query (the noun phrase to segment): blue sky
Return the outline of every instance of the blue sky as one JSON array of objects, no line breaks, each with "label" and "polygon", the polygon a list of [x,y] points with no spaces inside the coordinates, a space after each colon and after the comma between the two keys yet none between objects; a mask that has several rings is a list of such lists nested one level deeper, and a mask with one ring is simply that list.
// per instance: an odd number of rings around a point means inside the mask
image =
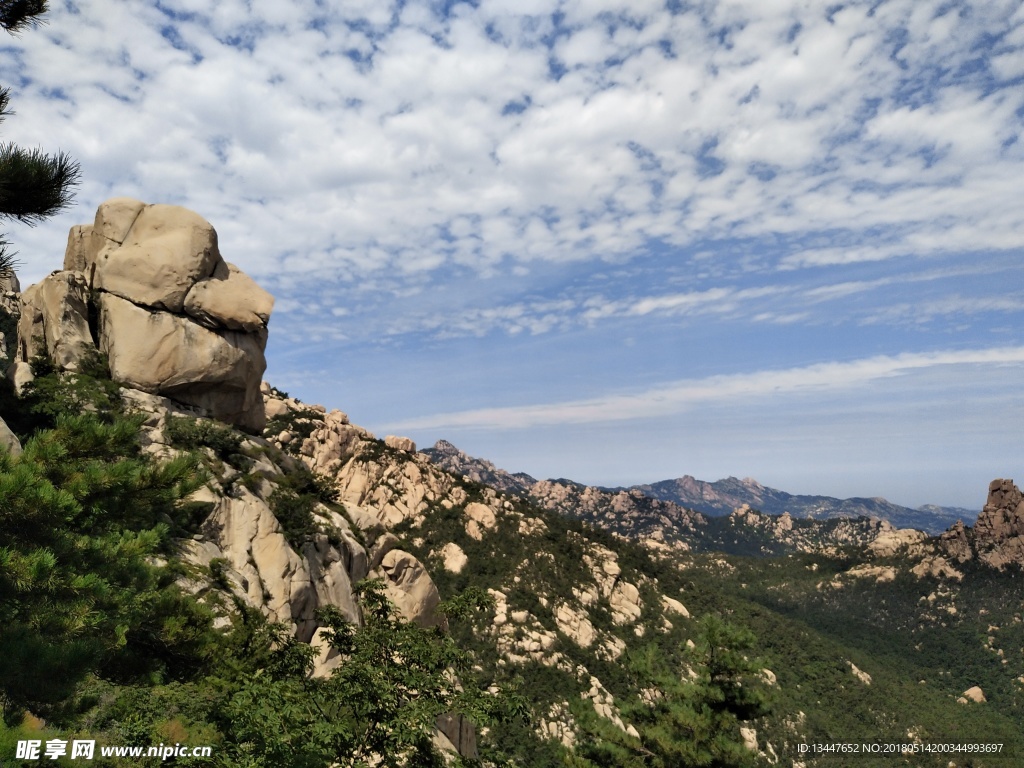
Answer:
[{"label": "blue sky", "polygon": [[84,180],[74,209],[34,229],[12,227],[26,285],[59,266],[69,225],[90,221],[96,204],[115,194],[184,205],[204,214],[218,229],[223,254],[275,294],[267,379],[301,399],[343,409],[376,434],[407,434],[423,445],[443,437],[508,469],[608,485],[648,482],[689,473],[706,480],[745,475],[794,493],[883,496],[903,504],[941,503],[979,508],[992,477],[1021,475],[1024,365],[1024,145],[1024,12],[1019,2],[748,0],[744,3],[619,0],[424,2],[277,0],[53,2],[47,26],[1,42],[0,63],[16,114],[3,125],[3,139],[68,151],[82,163]]}]

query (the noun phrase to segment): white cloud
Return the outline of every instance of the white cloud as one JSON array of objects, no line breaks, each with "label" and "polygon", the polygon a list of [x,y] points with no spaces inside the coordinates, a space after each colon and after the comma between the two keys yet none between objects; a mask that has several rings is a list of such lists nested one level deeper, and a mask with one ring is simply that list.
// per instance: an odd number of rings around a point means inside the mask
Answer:
[{"label": "white cloud", "polygon": [[766,370],[749,373],[713,376],[705,379],[678,381],[641,392],[557,403],[515,407],[481,409],[419,417],[386,426],[394,430],[412,430],[458,428],[491,429],[523,429],[532,427],[577,424],[593,424],[667,417],[703,404],[718,403],[749,404],[751,400],[859,388],[887,378],[906,375],[919,370],[950,366],[1018,366],[1024,364],[1024,347],[1001,348],[878,356],[847,362],[831,362],[781,370]]},{"label": "white cloud", "polygon": [[[551,4],[462,4],[445,20],[424,3],[406,4],[395,27],[392,4],[255,3],[170,3],[175,19],[138,0],[84,4],[75,18],[53,11],[48,28],[17,40],[32,86],[15,93],[19,117],[5,125],[6,137],[22,142],[39,135],[81,159],[89,181],[81,196],[85,210],[113,192],[184,203],[227,225],[222,242],[257,275],[269,273],[279,252],[383,248],[390,257],[352,262],[363,273],[392,268],[403,251],[432,252],[417,268],[430,270],[452,260],[487,272],[499,260],[582,261],[635,255],[652,236],[682,245],[700,238],[846,229],[861,241],[839,258],[786,261],[792,266],[878,259],[917,249],[965,247],[972,229],[992,248],[1009,248],[1019,237],[1012,201],[1023,158],[1005,143],[1017,132],[1021,95],[1014,90],[988,91],[975,77],[942,83],[922,103],[905,103],[900,91],[916,75],[926,85],[939,67],[950,70],[977,57],[972,41],[1007,24],[1012,4],[977,6],[960,21],[933,3],[891,2],[872,10],[854,3],[833,14],[795,2],[720,4],[673,16],[659,3],[564,3],[566,34],[552,51],[571,70],[555,82],[548,73]],[[458,234],[450,247],[436,247],[437,230],[464,215],[480,217],[479,233]],[[1006,38],[991,66],[1004,73],[1018,52]],[[701,147],[724,164],[717,178],[702,178]],[[50,87],[64,87],[72,101],[55,102],[44,95]],[[907,34],[895,61],[891,32],[903,28]],[[641,22],[609,29],[610,12]],[[173,27],[186,50],[177,49],[160,31]],[[346,54],[354,49],[373,60],[357,64]],[[58,240],[30,233],[33,247]],[[879,226],[893,242],[877,242]],[[718,44],[722,28],[732,47]],[[937,155],[929,167],[920,152]]]}]

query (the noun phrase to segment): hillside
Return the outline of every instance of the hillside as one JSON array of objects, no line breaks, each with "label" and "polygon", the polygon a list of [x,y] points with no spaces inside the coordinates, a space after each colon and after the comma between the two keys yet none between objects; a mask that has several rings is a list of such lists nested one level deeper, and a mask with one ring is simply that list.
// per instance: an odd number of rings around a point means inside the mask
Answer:
[{"label": "hillside", "polygon": [[[1011,480],[994,481],[978,521],[932,537],[875,519],[807,520],[741,508],[713,518],[633,489],[608,491],[561,481],[532,482],[481,463],[477,480],[434,462],[404,436],[374,436],[340,411],[301,402],[261,380],[272,299],[220,257],[212,227],[191,212],[121,198],[102,205],[94,225],[73,229],[64,267],[17,296],[18,336],[8,377],[0,383],[0,424],[10,427],[0,457],[0,650],[7,662],[0,671],[0,760],[18,765],[15,745],[88,739],[100,746],[209,745],[210,759],[177,753],[163,759],[108,758],[108,765],[245,766],[561,766],[950,765],[950,752],[882,756],[810,755],[801,745],[843,742],[876,745],[1001,744],[999,757],[983,751],[954,753],[954,765],[1004,765],[1024,754],[1024,498]],[[168,260],[164,272],[138,274],[137,252],[151,248]],[[78,764],[62,753],[52,764]]]}]

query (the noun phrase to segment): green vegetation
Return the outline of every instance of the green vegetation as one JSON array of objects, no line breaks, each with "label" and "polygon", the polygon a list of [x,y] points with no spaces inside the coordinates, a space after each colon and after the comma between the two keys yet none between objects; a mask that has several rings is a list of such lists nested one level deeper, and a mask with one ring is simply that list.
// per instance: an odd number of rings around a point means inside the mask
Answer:
[{"label": "green vegetation", "polygon": [[[148,562],[151,556],[169,551],[168,525],[161,520],[174,512],[174,502],[194,488],[194,462],[188,457],[157,466],[133,454],[139,422],[124,418],[105,425],[95,414],[58,417],[56,429],[40,432],[28,441],[20,458],[0,453],[0,598],[4,630],[0,640],[0,653],[6,661],[0,673],[4,712],[8,718],[28,707],[40,715],[61,704],[81,677],[101,664],[140,663],[144,650],[129,635],[155,647],[169,639],[166,610],[178,611],[174,590]],[[159,674],[162,659],[153,659],[145,671]]]},{"label": "green vegetation", "polygon": [[164,433],[171,445],[180,449],[193,451],[208,448],[221,460],[234,465],[239,461],[242,445],[242,436],[231,428],[208,419],[194,419],[186,417],[167,416]]},{"label": "green vegetation", "polygon": [[[15,395],[13,385],[6,379],[0,380],[0,411],[11,429],[21,437],[28,438],[36,431],[55,427],[60,416],[90,411],[107,424],[123,413],[119,387],[110,379],[106,357],[93,349],[80,360],[80,372],[58,371],[46,356],[38,356],[30,362],[35,379],[26,385],[20,398]],[[40,339],[39,347],[44,347]]]},{"label": "green vegetation", "polygon": [[[185,498],[208,478],[200,457],[207,451],[221,460],[246,459],[241,436],[214,422],[170,418],[170,439],[187,452],[169,462],[157,463],[139,449],[141,416],[126,415],[107,378],[56,372],[41,360],[33,385],[21,400],[8,391],[1,414],[19,425],[25,448],[19,457],[0,452],[0,649],[1,748],[6,761],[18,739],[85,738],[104,744],[156,745],[164,742],[213,745],[214,762],[176,758],[168,764],[237,767],[363,765],[372,752],[386,756],[382,765],[442,765],[431,739],[437,715],[466,716],[478,725],[514,718],[514,696],[485,693],[495,680],[480,677],[472,654],[460,650],[451,636],[400,619],[375,582],[358,585],[366,625],[358,629],[329,608],[318,616],[344,661],[330,677],[311,676],[312,649],[229,595],[192,596],[180,590],[179,576],[195,577],[176,555],[179,542],[195,533],[202,518]],[[278,477],[277,511],[295,541],[313,530],[303,512],[322,502],[341,512],[332,483],[303,469]],[[473,591],[444,607],[453,626],[463,623],[487,604]],[[228,583],[227,561],[213,559],[206,578],[221,589]],[[215,629],[213,605],[228,600],[231,626]],[[107,764],[139,764],[125,758]],[[64,757],[53,764],[74,765]]]},{"label": "green vegetation", "polygon": [[327,679],[310,676],[312,649],[277,629],[263,669],[265,673],[251,676],[229,697],[223,709],[228,759],[243,764],[274,766],[363,766],[371,763],[373,755],[383,756],[382,766],[441,766],[445,764],[432,745],[431,732],[438,716],[448,713],[467,717],[479,724],[515,715],[501,698],[456,681],[472,675],[472,657],[457,647],[451,637],[438,630],[423,629],[399,618],[379,582],[367,581],[359,586],[366,626],[358,629],[343,619],[336,609],[324,609],[318,618],[329,631],[330,644],[347,660]]},{"label": "green vegetation", "polygon": [[[294,411],[288,411],[269,420],[264,430],[264,434],[268,437],[275,437],[282,432],[289,432],[294,438],[285,446],[285,450],[293,455],[297,455],[303,440],[309,437],[322,421],[322,413],[312,409],[305,408]],[[287,397],[286,393],[280,393],[280,397]]]}]

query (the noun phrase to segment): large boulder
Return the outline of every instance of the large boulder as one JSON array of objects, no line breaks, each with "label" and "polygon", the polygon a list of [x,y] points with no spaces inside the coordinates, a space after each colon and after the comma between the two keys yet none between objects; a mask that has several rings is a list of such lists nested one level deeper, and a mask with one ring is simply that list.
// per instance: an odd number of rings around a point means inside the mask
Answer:
[{"label": "large boulder", "polygon": [[59,271],[51,274],[38,283],[25,290],[21,297],[21,315],[18,329],[21,359],[27,362],[41,353],[46,353],[58,368],[76,371],[84,355],[95,348],[89,326],[88,287],[83,273],[68,271]]},{"label": "large boulder", "polygon": [[437,610],[440,600],[438,591],[422,563],[410,553],[395,548],[385,553],[377,571],[370,575],[382,577],[388,598],[393,602],[403,617],[423,627],[431,627],[444,624],[443,617]]},{"label": "large boulder", "polygon": [[260,383],[266,365],[263,353],[267,333],[251,334],[228,330],[216,331],[201,326],[186,317],[166,312],[147,310],[117,296],[105,293],[100,295],[100,350],[108,356],[112,378],[131,387],[206,409],[215,417],[253,431],[262,431],[265,421]]},{"label": "large boulder", "polygon": [[272,620],[293,625],[296,637],[305,643],[312,640],[318,627],[315,612],[319,606],[334,605],[349,622],[361,623],[361,613],[351,584],[365,576],[365,552],[354,538],[344,535],[336,542],[331,542],[326,534],[317,534],[298,551],[290,544],[268,503],[245,488],[235,498],[215,496],[215,507],[203,525],[202,541],[190,540],[184,544],[186,562],[208,569],[215,560],[223,560],[224,573],[235,594]]},{"label": "large boulder", "polygon": [[221,261],[216,266],[211,276],[195,283],[185,297],[184,311],[198,322],[209,327],[257,332],[267,325],[274,302],[274,298],[234,265]]},{"label": "large boulder", "polygon": [[2,418],[0,418],[0,450],[5,450],[14,455],[19,455],[22,451],[22,447],[17,437],[9,428]]},{"label": "large boulder", "polygon": [[118,197],[106,201],[98,207],[93,224],[73,226],[70,230],[63,268],[65,270],[82,272],[86,274],[91,287],[94,279],[97,258],[121,246],[135,221],[146,206],[144,202],[129,197]]},{"label": "large boulder", "polygon": [[183,311],[186,296],[199,280],[210,277],[221,260],[215,229],[198,214],[178,206],[164,205],[150,205],[141,210],[119,247],[97,254],[93,287],[122,297],[142,306],[179,313]]}]

